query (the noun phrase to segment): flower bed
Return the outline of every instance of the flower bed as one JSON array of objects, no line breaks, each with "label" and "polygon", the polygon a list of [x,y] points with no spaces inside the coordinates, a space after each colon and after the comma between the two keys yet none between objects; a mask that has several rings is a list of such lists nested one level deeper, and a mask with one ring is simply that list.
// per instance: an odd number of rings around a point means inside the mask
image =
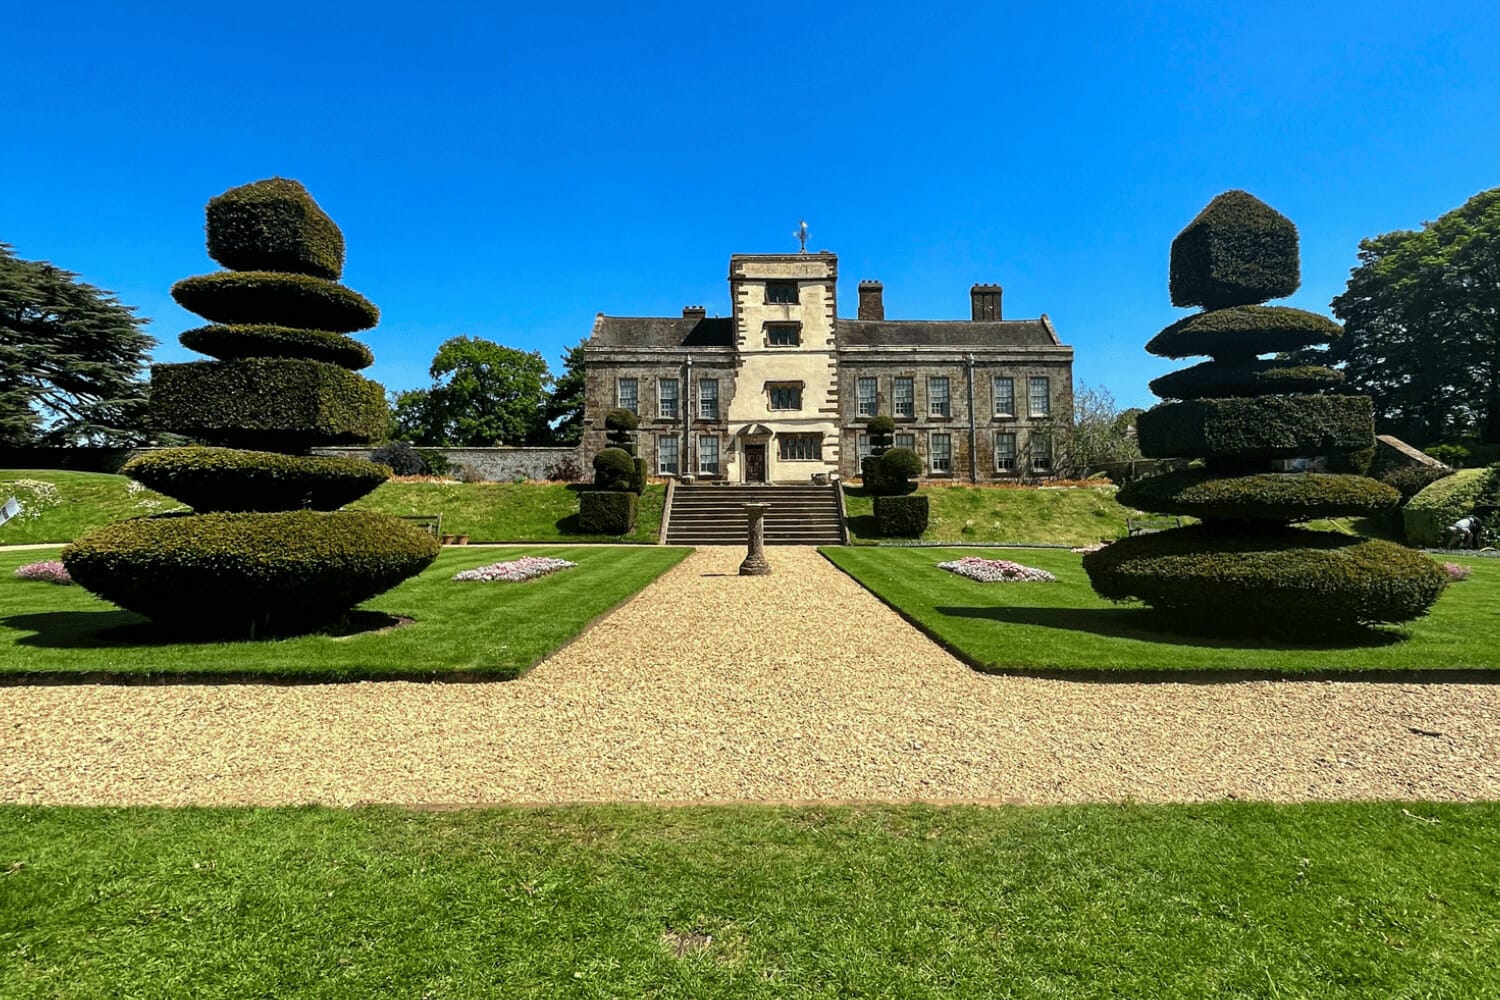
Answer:
[{"label": "flower bed", "polygon": [[575,562],[555,558],[527,556],[512,560],[499,562],[485,566],[459,572],[451,579],[461,582],[519,582],[544,576],[558,571],[576,566]]},{"label": "flower bed", "polygon": [[1005,560],[993,560],[976,557],[966,557],[961,559],[937,564],[939,568],[983,583],[1006,582],[1055,582],[1057,578],[1052,573]]},{"label": "flower bed", "polygon": [[63,563],[57,560],[47,560],[21,566],[16,570],[14,575],[19,579],[32,581],[53,583],[59,585],[70,585],[74,582]]},{"label": "flower bed", "polygon": [[1463,580],[1469,577],[1473,570],[1469,567],[1450,562],[1445,562],[1441,564],[1450,582],[1455,582]]}]

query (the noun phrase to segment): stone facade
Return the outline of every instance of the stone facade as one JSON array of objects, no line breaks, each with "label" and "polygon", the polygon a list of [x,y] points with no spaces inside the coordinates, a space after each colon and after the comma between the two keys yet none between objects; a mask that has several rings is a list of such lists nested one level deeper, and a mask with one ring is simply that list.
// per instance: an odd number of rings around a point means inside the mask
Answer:
[{"label": "stone facade", "polygon": [[[423,447],[419,450],[441,453],[456,471],[461,467],[489,481],[507,482],[519,479],[540,480],[552,478],[571,462],[581,478],[591,478],[592,472],[578,447],[509,447],[463,448]],[[369,459],[375,449],[355,447],[329,447],[314,449],[317,454]]]},{"label": "stone facade", "polygon": [[1062,344],[1048,318],[1004,321],[998,284],[972,287],[970,321],[886,321],[881,283],[861,282],[856,320],[837,318],[837,256],[826,254],[733,255],[729,266],[731,316],[709,318],[704,307],[687,307],[680,319],[598,316],[586,350],[584,457],[590,458],[605,446],[603,416],[617,405],[633,409],[642,420],[636,448],[654,474],[680,474],[730,482],[804,482],[817,473],[858,477],[866,421],[877,412],[895,417],[899,444],[914,447],[929,478],[977,482],[1051,476],[1071,422],[1073,350]]}]

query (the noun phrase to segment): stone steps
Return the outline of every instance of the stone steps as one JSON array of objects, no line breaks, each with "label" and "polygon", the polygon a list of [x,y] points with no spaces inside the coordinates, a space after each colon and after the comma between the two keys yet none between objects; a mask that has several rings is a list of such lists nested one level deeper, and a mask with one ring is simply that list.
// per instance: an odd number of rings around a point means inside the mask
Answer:
[{"label": "stone steps", "polygon": [[691,486],[675,486],[668,516],[667,544],[698,545],[745,545],[747,541],[747,522],[743,506],[748,503],[765,503],[771,505],[765,516],[765,540],[767,545],[835,545],[843,543],[837,487],[831,486]]}]

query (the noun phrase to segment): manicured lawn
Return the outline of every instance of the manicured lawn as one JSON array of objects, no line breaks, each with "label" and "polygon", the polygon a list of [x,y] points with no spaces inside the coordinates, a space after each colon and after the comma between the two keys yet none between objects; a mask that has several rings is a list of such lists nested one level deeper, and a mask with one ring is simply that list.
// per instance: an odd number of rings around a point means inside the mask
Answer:
[{"label": "manicured lawn", "polygon": [[418,813],[389,809],[207,810],[0,808],[0,994],[9,997],[561,997],[748,998],[825,997],[1478,998],[1500,990],[1500,805],[1213,805],[1175,807],[687,809],[628,807]]},{"label": "manicured lawn", "polygon": [[[447,548],[425,573],[368,602],[363,609],[411,618],[412,623],[387,631],[338,636],[318,635],[259,642],[171,642],[140,617],[100,601],[81,588],[17,580],[13,573],[18,565],[54,555],[46,550],[0,552],[0,678],[33,675],[88,677],[101,674],[147,678],[156,676],[259,677],[308,681],[377,678],[418,679],[458,674],[497,680],[515,677],[578,634],[590,622],[641,589],[688,554],[684,548],[599,546],[540,546],[520,548]],[[524,583],[455,583],[453,573],[526,554],[547,555],[576,561],[576,567]]]},{"label": "manicured lawn", "polygon": [[[1017,549],[853,548],[822,549],[834,563],[929,634],[982,671],[999,673],[1049,671],[1239,671],[1264,675],[1475,668],[1500,670],[1500,559],[1455,558],[1474,569],[1471,578],[1449,586],[1429,616],[1411,624],[1405,633],[1395,629],[1375,630],[1362,639],[1305,647],[1251,638],[1217,639],[1166,632],[1146,608],[1111,604],[1094,595],[1077,555],[1064,550]],[[1059,578],[1055,583],[978,583],[937,568],[936,563],[971,555],[1006,559],[1050,571]]]},{"label": "manicured lawn", "polygon": [[[580,533],[577,524],[579,486],[553,483],[497,483],[389,482],[351,506],[399,515],[443,515],[444,533],[469,534],[472,542],[558,542],[605,539]],[[23,516],[0,526],[0,545],[71,541],[86,531],[110,522],[178,508],[177,502],[135,485],[124,476],[51,470],[0,471],[0,503],[15,494],[24,507]],[[659,534],[665,487],[651,484],[640,500],[637,528],[622,540],[654,544]]]},{"label": "manicured lawn", "polygon": [[[1063,544],[1077,546],[1126,535],[1128,516],[1141,516],[1116,503],[1112,487],[1047,489],[958,486],[928,486],[918,491],[929,498],[930,522],[922,540],[943,541]],[[846,509],[852,538],[857,542],[880,542],[873,516],[873,499],[858,487],[845,487]]]}]

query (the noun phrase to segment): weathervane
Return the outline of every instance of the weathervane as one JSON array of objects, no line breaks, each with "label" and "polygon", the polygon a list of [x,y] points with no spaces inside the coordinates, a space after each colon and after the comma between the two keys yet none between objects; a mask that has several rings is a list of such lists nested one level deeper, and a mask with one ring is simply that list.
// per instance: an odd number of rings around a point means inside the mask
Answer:
[{"label": "weathervane", "polygon": [[799,224],[799,229],[793,234],[799,239],[801,247],[799,252],[805,254],[806,252],[806,244],[808,236],[808,228],[805,220],[801,220]]}]

